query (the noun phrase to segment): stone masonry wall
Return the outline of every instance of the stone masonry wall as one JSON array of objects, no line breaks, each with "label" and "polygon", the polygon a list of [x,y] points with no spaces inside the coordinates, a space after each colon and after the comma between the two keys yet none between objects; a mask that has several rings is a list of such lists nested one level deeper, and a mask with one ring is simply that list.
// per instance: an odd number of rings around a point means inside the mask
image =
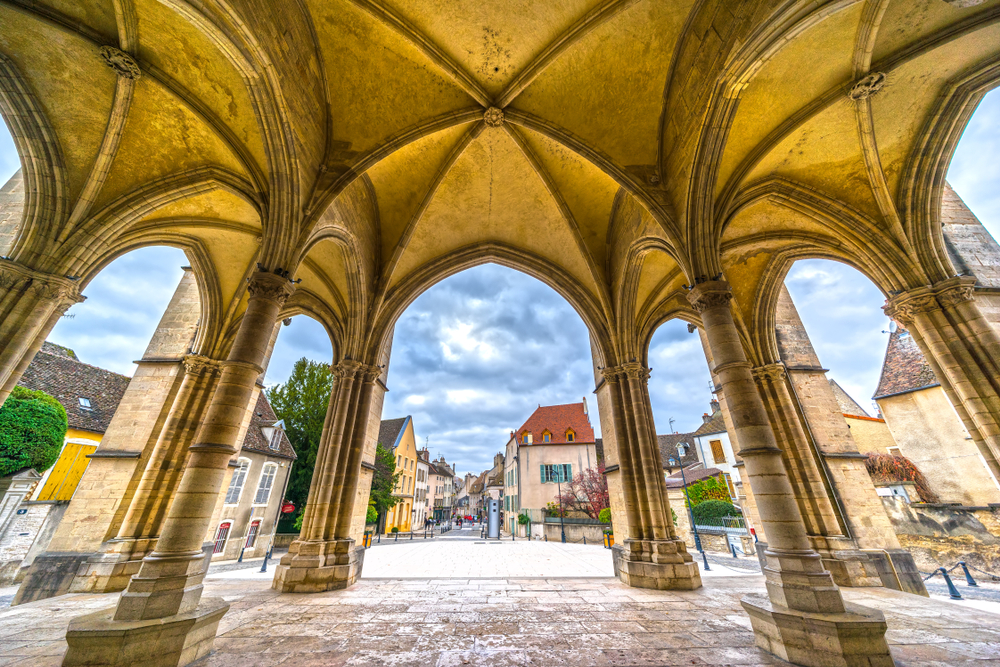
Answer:
[{"label": "stone masonry wall", "polygon": [[56,502],[36,502],[32,503],[22,503],[18,509],[24,510],[24,514],[16,514],[0,540],[0,586],[7,586],[13,583],[22,562],[36,538],[41,532],[53,509],[57,507]]},{"label": "stone masonry wall", "polygon": [[921,504],[910,504],[897,497],[882,497],[882,502],[897,534],[901,545],[913,555],[919,570],[929,572],[938,567],[950,567],[960,560],[990,572],[1000,574],[1000,507],[982,508]]},{"label": "stone masonry wall", "polygon": [[22,220],[24,208],[24,184],[22,171],[19,169],[0,189],[0,257],[8,256],[12,247]]}]

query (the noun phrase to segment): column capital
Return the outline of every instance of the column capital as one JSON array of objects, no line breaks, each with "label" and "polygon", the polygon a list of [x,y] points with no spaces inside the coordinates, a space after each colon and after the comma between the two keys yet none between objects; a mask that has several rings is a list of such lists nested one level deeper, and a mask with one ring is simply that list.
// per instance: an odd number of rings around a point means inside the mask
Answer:
[{"label": "column capital", "polygon": [[901,292],[889,298],[883,309],[886,315],[908,328],[911,327],[916,316],[940,308],[930,287],[919,287],[914,289]]},{"label": "column capital", "polygon": [[249,279],[247,289],[250,299],[259,298],[277,302],[281,307],[294,290],[294,285],[286,278],[273,273],[259,272],[254,274]]},{"label": "column capital", "polygon": [[77,282],[64,277],[37,271],[12,260],[0,259],[0,287],[8,290],[30,288],[41,300],[58,302],[64,310],[74,304],[84,301],[86,297],[80,295],[80,286]]},{"label": "column capital", "polygon": [[212,375],[221,373],[221,362],[200,355],[188,354],[183,357],[183,363],[187,374],[197,375],[204,373]]},{"label": "column capital", "polygon": [[775,383],[784,379],[787,375],[786,368],[782,361],[774,363],[751,368],[751,372],[757,384],[761,384],[765,381]]},{"label": "column capital", "polygon": [[629,362],[619,367],[626,378],[631,379],[637,379],[643,381],[648,381],[651,371],[640,363],[636,362]]},{"label": "column capital", "polygon": [[374,365],[369,365],[350,359],[344,359],[331,366],[331,373],[338,379],[346,379],[344,378],[358,379],[367,383],[373,383],[382,374],[382,368]]},{"label": "column capital", "polygon": [[690,291],[686,297],[697,312],[701,313],[711,308],[727,306],[733,297],[731,289],[727,281],[721,280],[714,280],[697,284]]},{"label": "column capital", "polygon": [[974,296],[975,284],[978,280],[973,276],[959,276],[936,283],[933,287],[938,303],[944,308],[951,308],[956,306],[961,303],[974,300]]}]

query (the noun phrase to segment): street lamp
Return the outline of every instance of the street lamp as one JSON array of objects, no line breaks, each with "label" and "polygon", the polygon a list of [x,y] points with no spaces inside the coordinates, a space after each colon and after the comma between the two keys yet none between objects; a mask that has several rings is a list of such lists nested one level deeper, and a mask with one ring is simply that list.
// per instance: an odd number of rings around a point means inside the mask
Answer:
[{"label": "street lamp", "polygon": [[561,542],[566,544],[566,539],[564,523],[564,513],[562,505],[561,488],[561,479],[564,468],[561,467],[557,476],[557,490],[559,502],[561,531]]},{"label": "street lamp", "polygon": [[679,442],[676,446],[680,459],[679,463],[681,468],[682,478],[682,483],[684,487],[684,492],[695,544],[695,548],[702,554],[703,558],[705,572],[710,570],[705,551],[703,550],[693,513],[686,482],[685,467],[683,460],[688,448],[687,443]]}]

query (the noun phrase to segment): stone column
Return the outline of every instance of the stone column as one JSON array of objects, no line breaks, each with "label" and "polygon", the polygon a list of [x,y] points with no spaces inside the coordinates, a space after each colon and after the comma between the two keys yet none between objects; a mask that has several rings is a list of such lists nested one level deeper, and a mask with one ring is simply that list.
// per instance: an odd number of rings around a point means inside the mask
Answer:
[{"label": "stone column", "polygon": [[819,554],[812,548],[763,403],[759,394],[730,308],[731,292],[726,281],[709,281],[694,286],[688,299],[700,314],[715,365],[713,371],[719,379],[728,403],[746,471],[759,511],[762,528],[767,539],[765,576],[768,595],[749,595],[742,600],[743,607],[750,615],[758,646],[796,664],[812,666],[847,664],[893,664],[884,637],[886,626],[882,613],[845,603],[829,572],[824,569]]},{"label": "stone column", "polygon": [[616,542],[612,552],[615,571],[620,580],[630,586],[667,590],[690,590],[702,586],[699,570],[682,539],[677,537],[672,520],[648,393],[649,371],[639,363],[631,362],[620,366],[601,369],[603,381],[598,390],[598,402],[605,426],[603,436]]},{"label": "stone column", "polygon": [[308,498],[299,539],[294,541],[276,569],[272,588],[286,592],[316,592],[350,587],[360,576],[363,564],[364,548],[356,546],[352,528],[358,497],[359,482],[362,476],[362,462],[371,421],[371,407],[377,379],[382,371],[380,367],[345,359],[332,367],[335,379]]},{"label": "stone column", "polygon": [[84,300],[76,283],[66,278],[34,271],[16,262],[0,258],[0,406],[12,391],[51,330],[69,307]]},{"label": "stone column", "polygon": [[889,299],[885,308],[886,314],[907,328],[934,370],[938,379],[995,477],[1000,478],[1000,340],[996,331],[982,315],[975,303],[974,290],[975,278],[958,277],[947,280],[930,287],[923,287],[904,292]]},{"label": "stone column", "polygon": [[169,504],[175,494],[184,466],[188,450],[205,415],[219,379],[220,363],[199,355],[188,355],[183,359],[184,375],[164,425],[150,454],[115,537],[103,545],[103,552],[91,558],[73,583],[70,592],[108,592],[125,590],[132,576],[139,571],[143,558],[155,548]]},{"label": "stone column", "polygon": [[294,288],[285,277],[261,272],[250,278],[247,307],[226,362],[222,362],[221,376],[196,443],[189,448],[188,459],[154,551],[146,556],[116,607],[73,619],[67,633],[68,650],[63,665],[103,664],[108,665],[134,664],[135,654],[163,655],[173,664],[188,664],[210,652],[218,623],[230,606],[221,599],[202,598],[202,582],[206,569],[203,542],[229,460],[236,450],[238,435],[256,380],[260,373],[279,310]]}]

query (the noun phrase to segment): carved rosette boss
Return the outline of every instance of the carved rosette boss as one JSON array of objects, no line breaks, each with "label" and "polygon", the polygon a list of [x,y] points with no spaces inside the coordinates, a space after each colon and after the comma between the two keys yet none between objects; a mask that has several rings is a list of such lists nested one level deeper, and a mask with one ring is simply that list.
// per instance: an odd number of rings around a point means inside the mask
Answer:
[{"label": "carved rosette boss", "polygon": [[100,49],[100,55],[108,66],[112,69],[121,77],[132,80],[138,80],[141,76],[141,70],[138,64],[132,56],[125,52],[113,46],[102,46]]}]

